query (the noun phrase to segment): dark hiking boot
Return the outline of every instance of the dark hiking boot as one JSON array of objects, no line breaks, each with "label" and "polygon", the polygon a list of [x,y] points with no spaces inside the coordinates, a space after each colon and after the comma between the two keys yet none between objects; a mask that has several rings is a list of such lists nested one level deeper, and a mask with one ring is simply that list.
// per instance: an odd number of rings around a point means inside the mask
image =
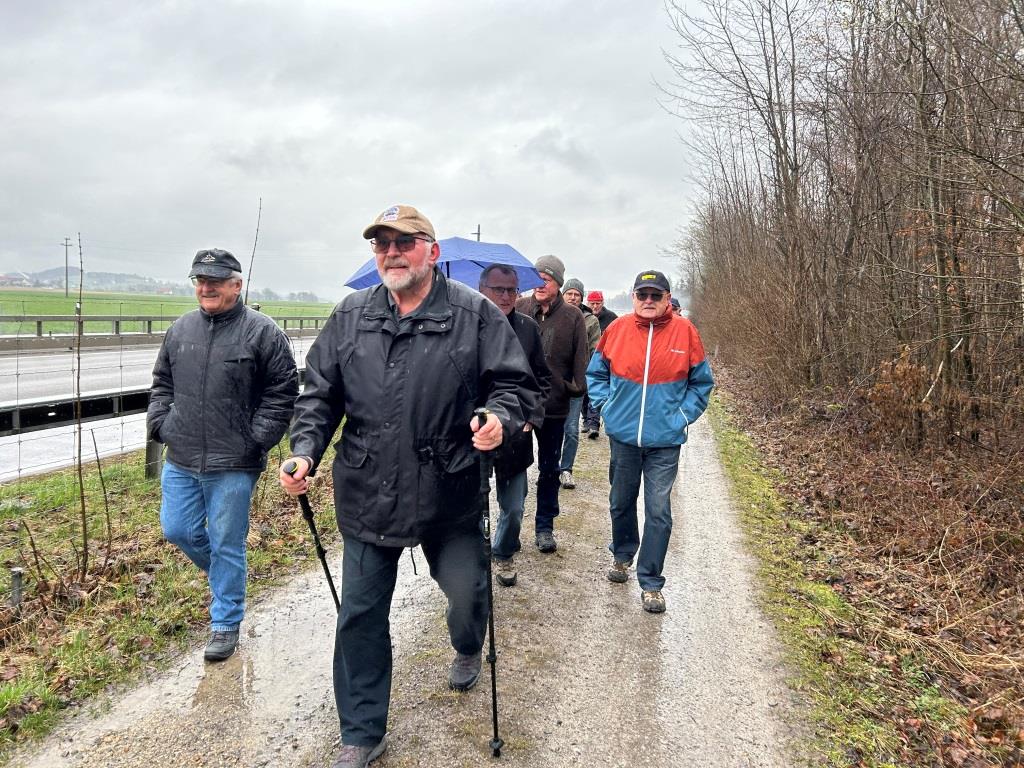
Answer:
[{"label": "dark hiking boot", "polygon": [[508,587],[515,586],[517,579],[517,574],[514,563],[513,558],[503,559],[496,559],[494,560],[496,567],[496,580],[501,586]]},{"label": "dark hiking boot", "polygon": [[236,650],[239,634],[237,630],[233,631],[213,631],[209,641],[205,648],[204,657],[205,661],[222,661],[230,657]]},{"label": "dark hiking boot", "polygon": [[607,577],[609,581],[616,583],[626,583],[628,580],[628,572],[631,562],[625,562],[613,561],[612,565],[607,572]]},{"label": "dark hiking boot", "polygon": [[651,613],[663,613],[666,609],[666,601],[661,591],[655,590],[644,590],[642,596],[642,605],[644,610]]},{"label": "dark hiking boot", "polygon": [[386,737],[383,737],[380,742],[372,746],[342,745],[339,756],[332,765],[332,768],[364,768],[381,756],[387,750]]},{"label": "dark hiking boot", "polygon": [[449,684],[452,689],[458,691],[468,691],[477,683],[481,669],[481,652],[471,655],[457,654],[452,663],[449,676]]},{"label": "dark hiking boot", "polygon": [[599,438],[599,428],[590,428],[588,435],[588,439],[595,440]]},{"label": "dark hiking boot", "polygon": [[536,533],[536,546],[541,553],[551,553],[557,551],[557,544],[552,531],[541,531]]}]

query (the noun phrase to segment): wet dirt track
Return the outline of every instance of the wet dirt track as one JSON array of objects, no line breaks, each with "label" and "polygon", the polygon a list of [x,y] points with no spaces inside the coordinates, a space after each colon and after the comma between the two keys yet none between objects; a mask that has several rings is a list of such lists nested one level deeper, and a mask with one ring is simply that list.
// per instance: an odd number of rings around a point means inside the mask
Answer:
[{"label": "wet dirt track", "polygon": [[[374,767],[507,765],[524,767],[601,766],[780,768],[802,762],[790,749],[791,734],[801,731],[799,709],[786,685],[771,627],[753,604],[752,559],[746,555],[708,425],[702,420],[693,426],[673,495],[674,531],[666,567],[668,612],[659,616],[643,613],[634,572],[625,585],[608,583],[607,441],[582,439],[576,467],[577,489],[561,493],[562,514],[556,521],[557,553],[542,556],[533,545],[532,523],[525,523],[517,587],[495,589],[500,729],[506,744],[499,762],[490,757],[490,684],[486,665],[479,686],[465,695],[447,690],[447,668],[453,654],[445,634],[443,597],[427,574],[426,561],[417,553],[418,576],[404,555],[392,610],[395,663],[388,752]],[[337,724],[330,679],[334,608],[320,571],[310,571],[249,610],[239,653],[222,665],[204,665],[200,649],[178,660],[167,672],[121,696],[99,715],[78,714],[35,750],[17,755],[11,764],[31,768],[238,766],[328,766],[337,747]],[[340,556],[334,553],[331,571],[340,572]]]}]

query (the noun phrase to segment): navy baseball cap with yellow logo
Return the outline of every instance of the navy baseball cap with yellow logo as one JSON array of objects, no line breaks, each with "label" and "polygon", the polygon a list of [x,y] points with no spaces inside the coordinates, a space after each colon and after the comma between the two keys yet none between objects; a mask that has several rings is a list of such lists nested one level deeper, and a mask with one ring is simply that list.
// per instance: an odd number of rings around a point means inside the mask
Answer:
[{"label": "navy baseball cap with yellow logo", "polygon": [[643,288],[654,288],[666,292],[671,292],[670,282],[662,272],[654,270],[648,270],[638,274],[635,280],[633,288],[634,291]]}]

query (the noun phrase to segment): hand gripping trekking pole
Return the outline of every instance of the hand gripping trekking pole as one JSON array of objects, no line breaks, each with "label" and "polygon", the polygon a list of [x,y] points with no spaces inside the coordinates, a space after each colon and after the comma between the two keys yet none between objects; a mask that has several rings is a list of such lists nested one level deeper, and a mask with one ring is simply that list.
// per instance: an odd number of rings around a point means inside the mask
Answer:
[{"label": "hand gripping trekking pole", "polygon": [[[336,607],[336,611],[340,613],[340,603],[328,565],[325,552],[320,539],[314,520],[313,513],[307,494],[303,493],[297,496],[305,520],[312,536],[317,554],[322,566]],[[289,461],[281,469],[287,474],[292,476],[298,467],[297,462]]]},{"label": "hand gripping trekking pole", "polygon": [[[491,539],[489,501],[490,489],[490,477],[493,460],[490,451],[481,451],[480,470],[480,503],[485,553],[487,564],[488,619],[489,639],[489,647],[487,659],[490,665],[491,675],[492,711],[493,737],[490,743],[493,757],[500,757],[503,743],[498,734],[498,718],[496,684],[496,653],[494,619],[493,580],[491,557]],[[478,408],[473,413],[478,419],[478,426],[482,429],[490,412],[484,408]]]}]

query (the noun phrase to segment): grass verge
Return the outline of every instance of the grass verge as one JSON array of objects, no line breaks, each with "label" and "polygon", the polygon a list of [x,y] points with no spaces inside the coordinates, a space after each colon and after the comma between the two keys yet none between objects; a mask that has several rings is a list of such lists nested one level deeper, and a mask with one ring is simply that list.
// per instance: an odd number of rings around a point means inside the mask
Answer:
[{"label": "grass verge", "polygon": [[[89,557],[84,570],[78,482],[73,469],[0,486],[0,556],[6,566],[25,570],[25,597],[19,609],[0,608],[0,761],[5,762],[13,746],[48,733],[67,707],[78,704],[112,685],[137,679],[142,672],[155,668],[196,639],[196,631],[208,623],[206,578],[175,548],[163,540],[159,523],[160,483],[144,477],[144,457],[141,452],[105,462],[102,477],[95,466],[84,471]],[[295,502],[284,497],[273,469],[263,473],[256,488],[250,517],[248,593],[251,599],[304,564],[316,561],[306,525]],[[335,530],[330,482],[320,482],[311,493],[319,530],[327,541]],[[269,465],[276,469],[283,447],[272,455]]]},{"label": "grass verge", "polygon": [[790,684],[808,699],[816,728],[811,750],[819,754],[824,765],[837,767],[894,768],[928,765],[975,765],[966,761],[946,760],[934,749],[934,733],[953,746],[943,754],[957,755],[955,744],[961,740],[966,711],[934,683],[927,661],[912,644],[892,643],[877,634],[865,643],[863,628],[886,626],[887,616],[846,600],[837,587],[845,579],[841,570],[842,532],[809,515],[777,492],[783,477],[768,468],[750,439],[736,426],[722,397],[717,392],[708,413],[750,547],[758,558],[762,607],[775,623],[793,674]]}]

